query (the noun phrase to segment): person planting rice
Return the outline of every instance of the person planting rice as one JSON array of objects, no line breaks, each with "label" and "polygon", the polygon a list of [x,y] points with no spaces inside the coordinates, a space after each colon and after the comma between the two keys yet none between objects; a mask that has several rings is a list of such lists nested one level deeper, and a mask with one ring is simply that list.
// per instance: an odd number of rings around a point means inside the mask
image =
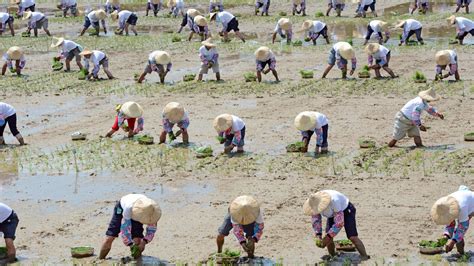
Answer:
[{"label": "person planting rice", "polygon": [[92,25],[95,31],[94,35],[99,35],[100,28],[100,24],[102,24],[103,28],[105,34],[107,34],[107,30],[105,22],[105,17],[106,19],[107,15],[105,11],[101,9],[100,9],[89,12],[84,18],[85,22],[82,30],[79,36],[83,36],[87,29]]},{"label": "person planting rice", "polygon": [[366,13],[370,7],[372,14],[375,16],[373,17],[377,17],[377,14],[375,9],[376,1],[377,0],[360,0],[359,2],[359,6],[356,12],[357,12],[356,18],[357,17],[361,17],[365,18],[366,17]]},{"label": "person planting rice", "polygon": [[116,21],[117,19],[119,24],[117,34],[122,34],[124,30],[127,37],[129,34],[129,26],[136,37],[138,34],[135,28],[138,18],[136,14],[130,11],[126,10],[119,11],[121,12],[116,11],[112,12],[111,15],[112,20]]},{"label": "person planting rice", "polygon": [[7,124],[8,124],[11,134],[17,139],[20,144],[21,145],[25,145],[24,139],[20,133],[17,128],[17,120],[16,111],[14,107],[6,103],[2,102],[0,102],[0,145],[5,145],[5,141],[3,135],[5,129]]},{"label": "person planting rice", "polygon": [[[388,23],[378,20],[373,20],[371,21],[370,21],[367,27],[367,33],[365,37],[365,41],[363,45],[366,45],[370,39],[372,34],[376,34],[378,41],[379,39],[379,44],[386,43],[387,43],[390,37],[390,33],[388,29]],[[385,34],[385,40],[384,40],[382,32],[383,30]]]},{"label": "person planting rice", "polygon": [[[84,68],[88,74],[87,79],[91,81],[98,80],[99,80],[98,71],[99,73],[100,67],[101,65],[109,80],[110,79],[114,79],[113,75],[112,74],[109,70],[109,61],[105,53],[101,51],[95,50],[91,51],[89,50],[85,50],[79,54],[84,57]],[[88,72],[90,63],[91,61],[93,65],[93,69],[91,73]]]},{"label": "person planting rice", "polygon": [[[327,247],[329,253],[332,257],[336,255],[335,249],[334,238],[341,230],[343,228],[345,229],[347,238],[354,244],[360,255],[361,260],[367,260],[371,257],[367,255],[365,247],[363,243],[359,238],[356,223],[356,209],[346,196],[339,192],[334,190],[322,190],[310,195],[303,205],[303,210],[305,214],[311,216],[312,225],[316,239],[316,243],[319,247],[323,248]],[[327,223],[325,231],[326,235],[322,238],[322,218],[323,216],[327,218]]]},{"label": "person planting rice", "polygon": [[194,19],[190,33],[188,39],[188,41],[191,41],[194,34],[194,33],[198,34],[201,38],[201,41],[203,41],[209,37],[208,23],[207,22],[206,18],[200,15],[198,15],[194,17]]},{"label": "person planting rice", "polygon": [[469,6],[472,1],[473,0],[457,0],[457,7],[455,13],[459,12],[460,9],[464,7],[465,9],[466,14],[469,14]]},{"label": "person planting rice", "polygon": [[318,21],[307,20],[303,22],[302,26],[302,30],[304,30],[305,31],[307,35],[313,43],[313,45],[316,45],[316,42],[320,35],[322,35],[325,39],[327,44],[331,43],[330,42],[328,34],[328,30],[327,26],[324,22]]},{"label": "person planting rice", "polygon": [[[160,220],[162,213],[158,203],[142,194],[129,194],[122,197],[116,204],[114,208],[113,215],[106,233],[106,237],[101,247],[99,259],[105,259],[111,249],[113,241],[120,235],[124,244],[130,248],[132,255],[135,259],[141,256],[144,250],[146,245],[152,241],[157,230],[157,222]],[[143,225],[147,225],[145,233],[144,232]]]},{"label": "person planting rice", "polygon": [[[279,81],[278,74],[276,70],[276,59],[274,54],[268,47],[264,46],[261,46],[263,47],[258,48],[255,53],[256,61],[257,81],[261,83],[262,77],[261,73],[266,74],[271,71],[275,78],[278,83]],[[265,68],[268,64],[268,69],[265,70]]]},{"label": "person planting rice", "polygon": [[128,133],[128,137],[131,138],[135,135],[142,131],[144,127],[143,110],[139,104],[135,102],[127,102],[121,105],[117,105],[115,109],[117,114],[115,118],[115,121],[110,131],[105,136],[110,138],[111,136],[121,128]]},{"label": "person planting rice", "polygon": [[71,11],[71,15],[75,17],[77,17],[78,13],[79,13],[77,7],[77,0],[61,0],[59,5],[57,7],[63,11],[63,17],[67,17],[67,14],[69,10]]},{"label": "person planting rice", "polygon": [[168,6],[170,9],[170,14],[171,14],[176,18],[180,13],[183,17],[185,13],[184,10],[184,0],[169,0],[168,2]]},{"label": "person planting rice", "polygon": [[198,77],[198,81],[202,81],[202,79],[204,74],[208,74],[209,69],[212,69],[215,74],[216,78],[217,81],[221,81],[220,76],[219,64],[218,59],[219,55],[216,48],[216,44],[212,42],[211,38],[206,40],[206,41],[202,42],[202,45],[199,50],[200,57],[201,61],[201,65],[200,70]]},{"label": "person planting rice", "polygon": [[[185,110],[179,103],[175,102],[170,102],[164,107],[162,114],[162,123],[163,129],[160,136],[160,144],[165,143],[167,134],[171,141],[175,140],[179,135],[182,135],[182,139],[184,144],[189,144],[189,137],[187,129],[190,123],[189,119],[188,114]],[[175,124],[179,129],[176,134],[172,131]]]},{"label": "person planting rice", "polygon": [[48,29],[48,19],[43,13],[39,12],[37,12],[27,11],[23,13],[23,17],[22,20],[28,20],[28,25],[27,32],[29,36],[32,28],[33,29],[35,38],[36,37],[38,37],[38,29],[43,28],[44,32],[49,36],[51,36],[51,35]]},{"label": "person planting rice", "polygon": [[[436,66],[436,75],[435,80],[441,80],[447,78],[452,75],[454,75],[456,81],[460,81],[460,76],[458,70],[458,60],[456,52],[452,50],[443,50],[438,52],[437,52],[435,56]],[[447,74],[443,75],[442,72],[444,70],[448,67],[446,66],[449,66],[449,70]]]},{"label": "person planting rice", "polygon": [[224,40],[228,40],[228,33],[232,31],[234,31],[237,36],[244,42],[245,42],[245,40],[242,34],[240,33],[239,28],[239,23],[236,17],[229,12],[225,11],[221,11],[223,12],[211,13],[210,16],[210,21],[215,21],[222,24],[223,28],[219,35],[223,36]]},{"label": "person planting rice", "polygon": [[439,100],[440,98],[432,88],[421,92],[420,92],[417,97],[411,100],[396,114],[393,133],[393,139],[388,144],[389,147],[394,147],[396,143],[407,135],[414,138],[414,141],[417,147],[423,147],[420,131],[427,131],[421,120],[421,115],[423,111],[427,111],[430,115],[444,119],[443,114],[439,113],[435,108],[429,105],[432,102]]},{"label": "person planting rice", "polygon": [[209,9],[209,13],[216,12],[220,12],[224,11],[223,0],[210,0]]},{"label": "person planting rice", "polygon": [[251,196],[244,195],[238,197],[232,201],[222,224],[218,230],[218,235],[216,239],[218,253],[222,253],[225,237],[229,235],[231,230],[243,249],[248,255],[249,258],[254,258],[255,243],[258,243],[262,236],[264,227],[263,212],[259,203]]},{"label": "person planting rice", "polygon": [[429,4],[429,0],[415,0],[413,9],[411,10],[411,14],[413,14],[418,8],[422,14],[426,14],[427,10],[428,12]]},{"label": "person planting rice", "polygon": [[450,24],[451,25],[455,25],[457,34],[456,35],[456,39],[458,39],[460,45],[464,44],[463,43],[464,38],[469,34],[471,34],[471,36],[474,36],[474,21],[471,20],[463,17],[459,17],[451,16],[447,19]]},{"label": "person planting rice", "polygon": [[344,10],[345,6],[345,0],[328,0],[328,8],[326,14],[326,16],[329,16],[331,9],[335,9],[336,12],[338,17],[342,16],[341,15],[341,12]]},{"label": "person planting rice", "polygon": [[19,77],[21,74],[21,72],[23,68],[24,68],[26,64],[26,60],[23,52],[21,48],[17,46],[14,46],[9,48],[5,54],[3,56],[3,60],[6,62],[3,64],[2,71],[2,75],[5,75],[7,68],[11,71],[9,72],[16,73]]},{"label": "person planting rice", "polygon": [[19,17],[23,15],[25,11],[29,11],[34,12],[35,10],[35,0],[16,0],[15,2],[18,6],[18,10],[17,14]]},{"label": "person planting rice", "polygon": [[77,66],[78,66],[80,70],[84,68],[81,62],[81,57],[80,53],[82,52],[83,48],[78,44],[74,42],[69,40],[65,40],[64,38],[57,38],[53,37],[53,41],[51,45],[51,49],[57,47],[61,49],[60,55],[57,57],[55,57],[55,60],[60,60],[65,58],[66,72],[70,71],[70,63],[73,58],[75,58]]},{"label": "person planting rice", "polygon": [[160,0],[147,0],[146,12],[146,16],[148,16],[149,12],[149,11],[153,9],[154,16],[157,17],[157,15],[162,6],[162,1]]},{"label": "person planting rice", "polygon": [[[12,263],[16,261],[16,249],[14,243],[15,238],[16,240],[16,231],[19,221],[17,214],[12,210],[12,208],[3,203],[0,202],[0,231],[3,235],[7,252],[6,261],[3,261],[3,263]],[[0,107],[1,109],[1,104]]]},{"label": "person planting rice", "polygon": [[[384,46],[376,43],[371,43],[366,46],[365,50],[368,55],[368,61],[369,69],[373,69],[375,73],[377,78],[381,78],[380,69],[384,69],[388,73],[389,73],[392,79],[398,77],[394,73],[389,66],[391,55],[391,51]],[[375,64],[373,63],[375,59]]]},{"label": "person planting rice", "polygon": [[[294,17],[296,13],[299,14],[303,13],[302,14],[302,16],[306,16],[306,0],[292,0],[293,8],[292,13]],[[300,6],[300,8],[298,11],[298,6]]]},{"label": "person planting rice", "polygon": [[245,134],[246,128],[244,121],[240,118],[236,116],[228,114],[221,114],[214,119],[213,124],[214,129],[217,131],[220,144],[224,144],[224,153],[230,153],[237,146],[237,153],[244,153],[245,138]]},{"label": "person planting rice", "polygon": [[199,15],[201,15],[201,14],[198,10],[189,8],[191,9],[188,9],[183,17],[183,19],[180,28],[177,32],[177,33],[181,33],[182,30],[187,24],[192,33],[194,29],[194,18]]},{"label": "person planting rice", "polygon": [[262,17],[264,15],[268,16],[269,15],[268,13],[270,4],[270,0],[256,0],[255,3],[255,15],[259,15],[258,14],[260,11],[261,8],[261,13]]},{"label": "person planting rice", "polygon": [[295,119],[294,122],[295,127],[300,131],[302,136],[302,140],[304,144],[304,148],[301,149],[302,152],[307,152],[311,137],[315,134],[316,139],[316,143],[315,154],[320,154],[318,153],[324,154],[328,152],[328,135],[329,121],[325,115],[317,112],[306,111],[298,114]]},{"label": "person planting rice", "polygon": [[402,36],[400,40],[399,46],[401,46],[404,42],[406,45],[409,41],[410,37],[414,34],[416,34],[416,37],[419,43],[423,45],[425,43],[424,42],[421,35],[422,33],[422,25],[419,21],[412,19],[408,19],[403,21],[402,21],[398,24],[397,24],[396,28],[402,28],[403,30]]},{"label": "person planting rice", "polygon": [[447,196],[438,199],[431,208],[431,216],[434,222],[438,225],[445,225],[443,237],[449,240],[445,247],[445,250],[448,254],[456,246],[458,253],[462,256],[465,252],[464,248],[465,246],[465,242],[464,237],[469,227],[469,222],[472,217],[474,217],[474,193],[464,186],[460,186],[459,190]]},{"label": "person planting rice", "polygon": [[9,14],[4,12],[0,12],[0,36],[2,36],[3,32],[7,31],[6,30],[7,24],[9,28],[12,36],[15,36],[15,33],[13,25],[14,21],[14,17],[13,16]]},{"label": "person planting rice", "polygon": [[120,12],[121,11],[120,6],[120,1],[118,0],[107,0],[105,4],[104,8],[107,14],[111,14],[112,12],[116,11]]},{"label": "person planting rice", "polygon": [[167,74],[171,69],[172,65],[170,56],[167,52],[163,51],[155,51],[151,53],[150,52],[148,59],[148,63],[144,71],[139,78],[137,82],[142,83],[145,78],[147,74],[151,74],[153,72],[157,72],[160,78],[160,81],[163,85]]},{"label": "person planting rice", "polygon": [[287,18],[283,18],[279,19],[273,33],[272,38],[272,43],[276,43],[275,42],[277,34],[283,39],[286,39],[288,45],[291,44],[292,37],[293,33],[292,29],[292,25],[289,19]]},{"label": "person planting rice", "polygon": [[352,67],[349,75],[352,76],[356,68],[357,62],[354,51],[352,47],[349,43],[345,42],[338,42],[331,48],[328,60],[328,65],[325,70],[323,74],[322,78],[326,78],[327,75],[336,63],[338,67],[342,72],[342,77],[343,79],[347,78],[347,65],[349,60],[351,60]]}]

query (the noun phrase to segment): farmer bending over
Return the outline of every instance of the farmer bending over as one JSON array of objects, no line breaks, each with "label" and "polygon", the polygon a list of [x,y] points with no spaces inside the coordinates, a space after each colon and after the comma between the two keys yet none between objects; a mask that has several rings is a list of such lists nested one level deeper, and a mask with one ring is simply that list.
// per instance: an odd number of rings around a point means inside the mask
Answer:
[{"label": "farmer bending over", "polygon": [[[185,110],[179,103],[175,102],[170,102],[164,107],[162,114],[162,123],[163,129],[160,136],[160,144],[166,142],[167,134],[171,141],[175,140],[179,135],[182,135],[182,139],[184,144],[189,144],[189,137],[187,129],[190,123],[189,119],[188,114]],[[176,133],[172,131],[175,124],[179,129]]]},{"label": "farmer bending over", "polygon": [[96,50],[88,51],[90,50],[85,50],[79,54],[84,57],[84,68],[88,73],[89,67],[91,61],[93,65],[93,69],[92,72],[88,74],[87,78],[91,81],[99,79],[98,75],[101,65],[109,80],[110,79],[114,79],[113,75],[112,74],[109,70],[109,61],[105,53],[101,51]]},{"label": "farmer bending over", "polygon": [[95,31],[92,35],[94,35],[99,36],[100,26],[101,23],[105,34],[107,34],[107,30],[105,22],[105,17],[106,19],[107,15],[105,11],[101,9],[98,10],[92,11],[84,17],[84,25],[82,30],[79,36],[83,36],[87,29],[92,25]]},{"label": "farmer bending over", "polygon": [[307,152],[311,137],[315,134],[316,140],[316,144],[315,153],[317,154],[321,153],[324,154],[328,152],[328,134],[329,122],[326,116],[323,114],[316,112],[305,111],[300,113],[295,119],[294,123],[296,128],[301,132],[302,138],[304,145],[302,152]]},{"label": "farmer bending over", "polygon": [[3,234],[7,251],[7,257],[5,262],[12,263],[16,261],[16,249],[14,243],[16,231],[19,221],[17,214],[8,206],[4,203],[0,203],[0,230]]},{"label": "farmer bending over", "polygon": [[13,25],[14,19],[14,17],[13,16],[9,14],[4,12],[0,12],[0,36],[2,36],[3,32],[5,32],[7,26],[7,24],[9,28],[12,36],[15,36],[15,33]]},{"label": "farmer bending over", "polygon": [[28,35],[30,34],[31,30],[32,29],[33,29],[35,38],[36,37],[38,37],[38,29],[43,28],[44,32],[49,36],[51,36],[51,35],[48,29],[48,19],[44,14],[40,12],[35,12],[28,11],[24,12],[22,20],[28,20],[28,26],[27,31]]},{"label": "farmer bending over", "polygon": [[137,82],[142,83],[145,78],[146,74],[151,74],[153,71],[158,73],[160,80],[161,83],[164,84],[165,78],[167,74],[171,69],[172,66],[171,59],[170,55],[166,52],[162,51],[155,51],[151,53],[150,52],[148,59],[148,63],[144,71],[139,78]]},{"label": "farmer bending over", "polygon": [[[116,115],[114,124],[111,129],[106,135],[106,137],[110,137],[121,128],[128,133],[128,137],[130,138],[142,131],[144,126],[143,111],[142,107],[138,103],[132,102],[127,102],[121,105],[117,105],[116,108],[117,115]],[[137,123],[136,129],[135,127],[135,123]]]},{"label": "farmer bending over", "polygon": [[[279,81],[278,74],[276,70],[276,59],[274,54],[268,47],[264,46],[258,48],[255,53],[256,61],[257,81],[261,83],[262,77],[261,73],[265,74],[269,73],[271,71],[275,78],[278,83]],[[265,68],[268,64],[268,69],[265,70]]]},{"label": "farmer bending over", "polygon": [[[438,52],[437,52],[435,56],[436,64],[436,75],[435,80],[441,80],[449,77],[452,75],[454,75],[456,81],[460,81],[460,76],[458,70],[458,60],[456,52],[452,50],[443,50]],[[449,72],[444,75],[443,76],[442,71],[446,69],[449,65]]]},{"label": "farmer bending over", "polygon": [[325,39],[327,44],[331,43],[330,42],[328,34],[328,30],[327,26],[324,22],[318,21],[307,20],[303,22],[302,26],[302,30],[304,30],[305,31],[307,35],[313,43],[313,45],[316,45],[316,42],[318,38],[322,35]]},{"label": "farmer bending over", "polygon": [[272,35],[272,43],[275,43],[275,41],[277,34],[283,39],[286,39],[288,45],[291,44],[292,37],[293,33],[292,29],[292,25],[289,19],[287,18],[282,18],[280,19],[279,19]]},{"label": "farmer bending over", "polygon": [[13,106],[3,102],[0,102],[0,145],[5,145],[3,134],[7,124],[8,124],[9,127],[12,135],[17,139],[20,144],[21,145],[25,145],[24,139],[20,133],[17,128],[17,118],[16,111]]},{"label": "farmer bending over", "polygon": [[322,78],[326,78],[327,75],[336,63],[338,67],[342,72],[342,77],[343,79],[347,78],[347,68],[348,60],[351,60],[352,67],[349,75],[352,76],[356,68],[357,62],[354,51],[352,47],[349,43],[345,42],[338,42],[331,48],[328,60],[328,65],[325,70],[323,74]]},{"label": "farmer bending over", "polygon": [[234,15],[229,12],[225,11],[221,11],[223,12],[211,13],[210,16],[210,21],[215,21],[222,24],[223,28],[221,32],[219,34],[224,37],[224,40],[228,41],[228,34],[230,31],[234,31],[237,36],[244,42],[245,42],[245,40],[239,29],[239,23],[237,19]]},{"label": "farmer bending over", "polygon": [[[396,78],[397,77],[394,73],[389,67],[389,64],[391,56],[391,51],[384,46],[377,43],[371,43],[366,46],[365,50],[368,55],[368,60],[369,68],[374,70],[377,78],[381,78],[380,69],[384,69],[388,73],[389,73],[392,78]],[[375,58],[375,64],[373,63]]]},{"label": "farmer bending over", "polygon": [[245,132],[246,128],[244,121],[240,118],[236,116],[228,114],[223,114],[216,117],[213,122],[214,129],[217,131],[220,144],[224,144],[224,153],[230,153],[237,146],[237,153],[244,153],[245,136]]},{"label": "farmer bending over", "polygon": [[21,74],[21,72],[23,68],[24,68],[26,64],[26,60],[23,52],[21,48],[17,46],[14,46],[9,48],[5,54],[3,56],[3,60],[6,62],[3,64],[2,71],[2,75],[5,75],[7,68],[11,71],[9,72],[16,73],[19,77]]}]

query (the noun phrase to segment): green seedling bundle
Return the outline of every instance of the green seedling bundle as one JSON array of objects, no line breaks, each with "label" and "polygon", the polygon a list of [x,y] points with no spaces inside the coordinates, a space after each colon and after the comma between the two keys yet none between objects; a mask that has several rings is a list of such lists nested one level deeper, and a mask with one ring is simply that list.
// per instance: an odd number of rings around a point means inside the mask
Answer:
[{"label": "green seedling bundle", "polygon": [[244,78],[246,82],[253,82],[257,80],[257,78],[255,74],[256,73],[250,72],[248,72],[244,74]]},{"label": "green seedling bundle", "polygon": [[312,79],[314,76],[314,71],[312,70],[300,70],[300,74],[303,79]]}]

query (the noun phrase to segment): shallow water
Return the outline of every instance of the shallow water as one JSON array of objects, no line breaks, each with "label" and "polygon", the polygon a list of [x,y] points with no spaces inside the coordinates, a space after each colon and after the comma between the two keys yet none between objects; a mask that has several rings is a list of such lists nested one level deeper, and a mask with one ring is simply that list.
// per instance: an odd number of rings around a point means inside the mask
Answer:
[{"label": "shallow water", "polygon": [[[428,8],[428,12],[432,13],[436,13],[454,11],[455,7],[456,1],[440,1],[436,0],[429,3]],[[396,5],[386,8],[383,9],[384,15],[388,16],[393,15],[410,13],[413,8],[413,2],[415,1],[409,1],[409,2]]]}]

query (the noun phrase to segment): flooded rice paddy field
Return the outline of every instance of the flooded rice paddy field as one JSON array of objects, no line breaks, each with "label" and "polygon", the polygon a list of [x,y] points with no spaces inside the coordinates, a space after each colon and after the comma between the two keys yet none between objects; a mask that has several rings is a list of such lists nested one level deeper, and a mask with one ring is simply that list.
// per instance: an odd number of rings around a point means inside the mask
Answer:
[{"label": "flooded rice paddy field", "polygon": [[[455,8],[452,2],[434,1],[427,16],[413,15],[424,23],[425,46],[397,47],[398,30],[392,29],[392,38],[387,45],[392,51],[392,68],[401,77],[393,80],[358,79],[339,80],[340,72],[333,70],[327,80],[320,80],[330,46],[318,40],[318,45],[288,46],[278,42],[270,46],[277,56],[277,66],[282,82],[277,84],[267,75],[261,84],[243,82],[243,73],[255,70],[253,52],[261,45],[268,45],[280,11],[290,12],[290,1],[274,0],[270,17],[254,17],[252,5],[239,2],[231,5],[230,11],[239,15],[240,27],[249,40],[244,44],[236,40],[218,45],[223,83],[214,82],[212,73],[204,83],[182,82],[182,76],[199,70],[198,39],[187,43],[187,31],[181,34],[182,42],[172,43],[181,19],[165,18],[163,10],[157,18],[143,16],[143,3],[127,2],[130,8],[139,12],[139,37],[77,37],[83,18],[50,18],[51,32],[76,40],[86,48],[103,50],[109,55],[111,72],[120,79],[93,83],[77,80],[76,73],[54,73],[49,70],[51,59],[57,52],[49,47],[50,39],[42,35],[38,38],[0,37],[1,52],[13,44],[25,47],[28,61],[24,77],[0,76],[0,99],[16,107],[19,118],[19,128],[29,145],[22,147],[11,145],[0,148],[0,200],[12,206],[19,214],[20,223],[16,241],[20,264],[43,264],[102,263],[93,258],[74,261],[69,258],[69,246],[92,245],[98,252],[116,200],[128,193],[145,193],[159,202],[163,210],[156,238],[146,249],[143,264],[176,263],[199,263],[215,250],[215,235],[231,200],[240,194],[251,194],[261,201],[265,214],[264,237],[257,246],[256,254],[263,257],[262,264],[315,264],[326,252],[315,247],[309,218],[303,215],[302,204],[311,192],[325,188],[337,189],[350,197],[357,209],[359,233],[373,259],[364,264],[443,264],[456,260],[449,254],[432,257],[418,255],[417,244],[421,239],[436,239],[443,231],[430,220],[429,209],[436,199],[455,190],[462,184],[474,188],[474,143],[462,141],[464,133],[474,131],[474,54],[474,37],[468,36],[464,46],[448,45],[456,31],[444,22]],[[161,111],[168,101],[178,101],[188,109],[191,119],[189,148],[176,143],[142,146],[119,135],[112,139],[101,139],[113,124],[114,105],[129,100],[138,101],[145,109],[145,133],[158,139],[161,129]],[[426,116],[425,120],[430,129],[422,135],[426,149],[412,149],[413,141],[406,139],[400,142],[400,148],[388,149],[384,144],[390,139],[394,114],[419,91],[433,86],[443,98],[435,105],[447,118],[443,121]],[[300,139],[292,121],[298,112],[313,109],[326,114],[330,121],[328,156],[317,157],[313,154],[287,154],[284,146]],[[332,42],[352,39],[361,68],[366,62],[362,44],[366,26],[370,19],[353,19],[355,4],[349,4],[342,17],[314,17],[316,12],[325,10],[325,1],[309,4],[307,17],[290,17],[298,29],[305,18],[327,21]],[[239,156],[224,156],[220,145],[216,141],[211,119],[224,111],[243,117],[247,125],[246,154]],[[173,68],[165,85],[158,85],[156,76],[148,76],[146,84],[136,85],[132,77],[143,70],[148,53],[159,48],[172,54]],[[435,51],[448,48],[457,49],[462,82],[433,83]],[[381,18],[394,24],[399,18],[409,18],[407,1],[377,1]],[[106,264],[117,263],[129,253],[117,239]],[[197,159],[194,149],[209,144],[214,150],[213,158]],[[358,139],[371,138],[377,142],[376,149],[359,150]],[[357,254],[344,254],[332,264],[358,263]],[[414,84],[411,77],[417,69],[428,77],[428,84]],[[89,135],[86,141],[72,142],[69,135],[77,130]],[[316,79],[302,80],[297,72],[302,69],[313,69]],[[473,232],[467,231],[467,250],[474,250]],[[232,237],[227,237],[225,246],[238,250],[239,246]],[[54,15],[53,3],[39,2],[49,14]],[[192,1],[189,6],[206,9],[205,1]],[[13,137],[7,133],[6,142],[15,143]],[[20,21],[19,32],[26,26]]]}]

